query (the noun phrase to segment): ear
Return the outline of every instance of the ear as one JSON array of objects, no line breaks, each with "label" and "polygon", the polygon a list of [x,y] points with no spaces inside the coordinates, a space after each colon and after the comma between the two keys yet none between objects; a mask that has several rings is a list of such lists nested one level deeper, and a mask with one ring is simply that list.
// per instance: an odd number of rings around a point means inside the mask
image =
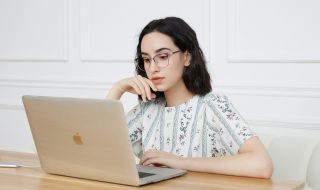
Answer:
[{"label": "ear", "polygon": [[184,57],[185,57],[184,66],[188,67],[191,63],[191,54],[187,51],[183,54],[185,54]]}]

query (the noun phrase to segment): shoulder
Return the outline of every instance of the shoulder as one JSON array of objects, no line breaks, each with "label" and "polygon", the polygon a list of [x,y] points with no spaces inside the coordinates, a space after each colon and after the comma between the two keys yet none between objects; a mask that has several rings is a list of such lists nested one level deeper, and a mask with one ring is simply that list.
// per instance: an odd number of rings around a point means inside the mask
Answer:
[{"label": "shoulder", "polygon": [[217,93],[211,92],[203,96],[204,103],[209,104],[209,105],[212,104],[214,105],[224,103],[228,103],[229,101],[228,97],[224,94],[220,93]]},{"label": "shoulder", "polygon": [[203,99],[204,99],[204,103],[206,108],[206,112],[212,112],[216,115],[224,115],[231,112],[235,111],[233,105],[229,99],[225,94],[221,93],[215,93],[211,92],[207,94],[206,94]]}]

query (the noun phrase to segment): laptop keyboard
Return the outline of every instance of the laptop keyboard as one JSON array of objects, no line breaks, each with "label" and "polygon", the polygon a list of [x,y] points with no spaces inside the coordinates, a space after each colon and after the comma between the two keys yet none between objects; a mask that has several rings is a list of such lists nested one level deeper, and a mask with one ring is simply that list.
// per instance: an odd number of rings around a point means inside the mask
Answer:
[{"label": "laptop keyboard", "polygon": [[150,176],[154,175],[156,175],[152,173],[138,172],[139,176],[139,178],[142,178]]}]

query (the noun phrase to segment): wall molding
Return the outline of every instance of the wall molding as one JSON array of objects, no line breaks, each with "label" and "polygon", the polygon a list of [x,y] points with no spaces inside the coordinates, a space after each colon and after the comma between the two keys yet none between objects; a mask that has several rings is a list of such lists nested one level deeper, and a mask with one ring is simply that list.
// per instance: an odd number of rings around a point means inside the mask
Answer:
[{"label": "wall molding", "polygon": [[[271,82],[267,83],[249,82],[225,82],[215,81],[214,86],[213,84],[215,90],[231,94],[240,95],[263,96],[286,97],[318,98],[320,98],[320,84],[316,83],[279,83]],[[80,89],[92,89],[103,90],[111,88],[115,81],[105,81],[104,79],[84,78],[63,79],[59,78],[16,78],[0,77],[0,87],[18,87],[41,88],[57,88]]]},{"label": "wall molding", "polygon": [[19,111],[24,110],[24,107],[22,105],[14,104],[4,104],[0,103],[0,110],[15,110]]},{"label": "wall molding", "polygon": [[[25,79],[8,79],[0,78],[0,90],[2,88],[1,87],[18,88],[27,88],[50,89],[67,89],[71,91],[78,90],[84,90],[93,91],[91,90],[105,91],[107,92],[112,86],[113,82],[105,82],[96,80],[72,79],[62,79],[64,80],[58,79],[50,78],[42,79],[29,78]],[[19,102],[22,104],[17,103],[7,103],[7,101],[2,100],[1,94],[0,96],[0,110],[24,110],[24,106],[23,108],[22,102]]]},{"label": "wall molding", "polygon": [[[211,44],[212,38],[211,30],[212,24],[212,17],[211,4],[212,4],[211,0],[203,0],[202,3],[203,8],[202,17],[202,22],[203,32],[202,30],[203,39],[205,39],[203,42],[203,44],[200,44],[200,46],[204,52],[204,53],[206,56],[206,60],[208,63],[210,62],[212,57],[210,52],[212,52]],[[199,34],[196,35],[199,36]],[[199,37],[198,40],[199,42]],[[207,39],[209,40],[206,40]]]},{"label": "wall molding", "polygon": [[80,79],[57,79],[53,78],[49,79],[50,78],[42,79],[29,78],[23,79],[8,79],[0,78],[0,87],[16,87],[37,88],[50,88],[71,89],[90,89],[103,90],[111,88],[111,87],[114,82],[104,82],[103,80],[91,79],[92,80],[86,79],[88,80]]},{"label": "wall molding", "polygon": [[302,122],[293,122],[277,121],[273,121],[257,120],[251,119],[253,120],[247,119],[246,121],[248,122],[249,126],[257,127],[257,128],[261,127],[265,127],[274,129],[278,129],[282,128],[287,129],[294,129],[311,130],[320,131],[320,123],[318,122],[313,123],[307,122],[308,123]]},{"label": "wall molding", "polygon": [[299,118],[287,116],[280,116],[282,117],[271,115],[264,115],[248,114],[244,117],[246,121],[250,124],[254,126],[258,126],[272,128],[284,128],[303,129],[316,130],[320,130],[320,119],[317,117],[308,117],[304,116]]},{"label": "wall molding", "polygon": [[233,51],[228,48],[228,55],[227,62],[230,63],[292,63],[296,64],[311,63],[320,63],[320,58],[319,60],[315,59],[299,59],[301,58],[293,59],[278,59],[262,57],[258,58],[250,58],[246,56],[240,55],[240,53]]},{"label": "wall molding", "polygon": [[260,82],[223,82],[215,81],[214,88],[218,91],[222,91],[229,94],[241,95],[262,96],[285,97],[291,97],[312,98],[320,98],[320,83],[282,83],[268,82],[270,83]]}]

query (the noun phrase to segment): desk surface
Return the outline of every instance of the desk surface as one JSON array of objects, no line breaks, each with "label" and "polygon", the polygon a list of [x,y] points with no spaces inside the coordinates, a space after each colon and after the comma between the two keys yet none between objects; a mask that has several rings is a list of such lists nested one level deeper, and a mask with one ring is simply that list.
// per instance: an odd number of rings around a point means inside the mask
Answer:
[{"label": "desk surface", "polygon": [[[140,187],[134,187],[109,183],[74,178],[47,174],[39,167],[35,167],[33,168],[0,168],[0,189],[17,190],[21,189],[26,190],[51,190],[55,189],[64,190],[86,190],[88,189],[95,190],[122,189],[120,190],[139,189],[153,189],[157,190],[166,189],[182,190],[191,189],[199,189],[203,190],[210,189],[232,190],[253,189],[265,189],[263,190],[275,189],[279,190],[292,189],[296,190],[303,189],[304,185],[303,182],[284,180],[271,180],[252,178],[231,176],[193,172],[189,172],[184,176]],[[0,151],[0,161],[17,161],[22,164],[32,166],[39,166],[39,160],[35,154],[5,151]]]}]

